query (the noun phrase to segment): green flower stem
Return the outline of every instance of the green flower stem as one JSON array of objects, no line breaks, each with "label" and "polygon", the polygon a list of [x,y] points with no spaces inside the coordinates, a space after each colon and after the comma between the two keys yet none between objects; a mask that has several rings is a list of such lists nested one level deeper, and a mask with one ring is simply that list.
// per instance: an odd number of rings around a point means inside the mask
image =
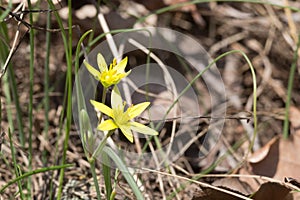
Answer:
[{"label": "green flower stem", "polygon": [[101,101],[104,105],[106,100],[107,89],[108,88],[104,87],[103,88],[102,101]]},{"label": "green flower stem", "polygon": [[[103,87],[102,100],[100,101],[104,104],[105,104],[107,92],[107,88],[105,87]],[[103,115],[104,114],[100,113],[99,121],[99,125],[101,123],[103,116]]]},{"label": "green flower stem", "polygon": [[90,164],[92,174],[95,187],[97,195],[97,199],[101,200],[101,195],[99,185],[95,168],[95,163],[97,155],[99,155],[99,153],[101,153],[106,144],[108,138],[112,135],[114,131],[112,130],[106,134],[104,138],[100,143],[94,152],[91,157],[88,157],[88,161]]},{"label": "green flower stem", "polygon": [[[103,172],[102,172],[104,177],[106,192],[106,197],[108,198],[111,194],[112,191],[110,175],[110,167],[104,164],[102,164],[102,168]],[[98,150],[100,154],[100,152],[104,149],[103,148],[105,145],[108,138],[109,137],[112,135],[113,131],[110,131],[106,136],[104,140],[103,140],[99,146],[99,151],[98,148],[97,148],[95,152],[96,152],[95,156],[99,155],[97,153]],[[106,101],[107,90],[107,87],[103,87],[102,99],[101,101],[104,105]],[[101,123],[103,116],[103,115],[101,112],[99,120],[99,124]],[[107,157],[106,154],[105,156]]]},{"label": "green flower stem", "polygon": [[109,131],[107,134],[106,134],[104,138],[100,143],[94,152],[91,157],[91,159],[95,159],[99,154],[100,153],[101,153],[103,149],[106,144],[107,139],[114,133],[114,130]]}]

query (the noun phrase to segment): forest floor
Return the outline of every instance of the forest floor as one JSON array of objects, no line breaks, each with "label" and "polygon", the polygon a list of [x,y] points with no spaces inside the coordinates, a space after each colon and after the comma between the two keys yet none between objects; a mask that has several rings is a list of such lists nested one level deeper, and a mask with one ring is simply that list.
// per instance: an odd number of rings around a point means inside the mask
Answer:
[{"label": "forest floor", "polygon": [[[162,167],[158,170],[141,170],[135,177],[141,181],[141,189],[146,199],[192,199],[197,200],[222,199],[300,199],[300,158],[300,62],[294,59],[300,52],[296,51],[300,24],[300,1],[272,1],[273,4],[265,3],[233,2],[213,2],[193,4],[162,10],[168,6],[179,5],[186,0],[167,1],[157,0],[153,1],[141,0],[112,0],[100,5],[110,30],[149,27],[164,27],[193,38],[203,47],[212,60],[224,53],[234,50],[240,50],[247,55],[255,70],[257,86],[257,90],[254,95],[253,82],[253,75],[243,55],[237,52],[227,55],[216,62],[216,66],[221,77],[214,85],[208,85],[215,81],[208,76],[207,80],[197,81],[194,86],[197,91],[201,114],[209,117],[214,107],[209,89],[216,87],[221,80],[226,92],[226,119],[220,135],[216,138],[208,136],[208,132],[202,133],[212,121],[208,118],[198,119],[199,133],[203,134],[187,145],[179,147],[185,149],[166,167]],[[46,27],[46,12],[36,12],[34,21],[35,38],[33,97],[33,118],[31,131],[29,117],[30,71],[29,67],[30,57],[30,49],[28,29],[24,24],[18,27],[18,19],[11,19],[0,22],[8,27],[10,47],[18,28],[23,36],[11,60],[12,70],[6,71],[15,81],[20,109],[15,106],[16,97],[12,95],[12,103],[7,102],[6,88],[3,82],[1,89],[1,128],[4,133],[0,139],[1,150],[0,165],[0,189],[15,177],[8,132],[11,119],[15,127],[12,131],[16,160],[22,173],[35,169],[57,165],[61,163],[65,133],[61,126],[64,122],[66,105],[65,100],[67,63],[61,32],[51,32],[51,42],[48,84],[50,92],[48,113],[44,105],[45,84],[46,36],[47,31],[35,29],[35,27]],[[65,163],[74,163],[75,167],[65,169],[63,195],[64,199],[97,199],[89,167],[75,123],[72,122]],[[94,38],[104,32],[97,17],[93,16],[94,6],[87,1],[79,1],[87,5],[79,5],[78,1],[73,1],[73,23],[76,27],[73,33],[73,51],[84,32],[93,29]],[[60,171],[49,171],[31,176],[33,199],[53,199],[56,195]],[[200,72],[189,65],[190,70],[184,69],[170,52],[157,51],[158,57],[190,81]],[[134,199],[132,191],[120,174],[116,181],[116,199]],[[291,92],[291,101],[288,118],[289,126],[287,139],[283,138],[288,92],[288,85],[293,63],[296,69]],[[146,55],[137,51],[127,54],[131,70],[145,60]],[[167,144],[170,140],[171,131],[174,121],[166,121],[159,137],[161,144]],[[17,184],[13,184],[0,194],[0,199],[19,199]],[[55,4],[67,28],[66,4]],[[16,112],[22,113],[21,118],[25,140],[20,142],[20,131]],[[101,171],[101,164],[97,163],[97,171],[101,190],[104,194],[104,183]],[[138,147],[134,144],[129,144],[121,137],[120,146],[136,151]],[[33,149],[31,170],[28,167],[29,160],[28,148]],[[41,2],[37,5],[38,10],[47,10],[47,3]],[[186,45],[182,50],[185,56],[194,48]],[[59,28],[53,13],[51,29]],[[160,97],[168,95],[157,89],[152,90]],[[160,106],[165,106],[159,98],[151,101]],[[206,143],[204,156],[200,156],[203,152],[204,141],[211,141]],[[32,142],[30,147],[28,139],[32,130]],[[253,103],[257,110],[255,118],[253,115]],[[45,134],[45,119],[49,127]],[[287,5],[296,9],[282,8]],[[257,134],[254,141],[253,134],[256,130]],[[30,20],[26,14],[24,21]],[[113,140],[118,139],[118,135],[114,135]],[[7,117],[10,112],[14,118]],[[256,106],[253,97],[257,98]],[[254,126],[257,116],[257,127]]]}]

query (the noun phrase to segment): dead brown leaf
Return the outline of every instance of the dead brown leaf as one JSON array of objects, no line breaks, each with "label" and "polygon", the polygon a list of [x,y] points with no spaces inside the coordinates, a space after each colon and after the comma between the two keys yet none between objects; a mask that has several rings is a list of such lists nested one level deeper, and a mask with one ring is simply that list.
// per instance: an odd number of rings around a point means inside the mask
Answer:
[{"label": "dead brown leaf", "polygon": [[291,189],[290,189],[283,185],[279,183],[275,182],[269,182],[262,184],[259,189],[254,195],[252,198],[256,200],[264,200],[268,199],[277,200],[292,200],[293,198],[292,194],[290,194]]},{"label": "dead brown leaf", "polygon": [[294,134],[299,134],[300,136],[300,112],[299,108],[293,106],[291,107],[290,108],[289,119],[291,123],[291,128],[293,128],[295,132]]},{"label": "dead brown leaf", "polygon": [[[193,198],[192,200],[239,200],[242,198],[237,197],[221,191],[210,188],[202,188],[202,191],[197,193]],[[235,193],[239,194],[244,195],[239,192],[231,189],[230,188],[222,187],[222,189],[225,189],[234,193]]]},{"label": "dead brown leaf", "polygon": [[257,163],[261,161],[266,158],[266,157],[270,151],[271,146],[275,144],[274,143],[279,139],[279,137],[275,137],[273,138],[264,146],[252,154],[248,159],[249,162],[252,163]]},{"label": "dead brown leaf", "polygon": [[219,179],[213,182],[213,185],[219,187],[224,187],[231,188],[233,190],[238,191],[243,194],[245,195],[250,194],[254,191],[253,190],[248,184],[249,183],[244,182],[237,178],[221,178],[223,179]]},{"label": "dead brown leaf", "polygon": [[245,190],[246,187],[248,192],[251,189],[247,183],[241,181],[237,178],[224,178],[217,181],[218,188],[226,189],[228,191],[233,193],[242,195],[242,197],[238,197],[212,188],[203,188],[202,186],[202,191],[198,192],[194,197],[193,200],[230,200],[245,199],[264,200],[268,199],[277,200],[293,200],[294,198],[293,193],[289,193],[293,190],[284,183],[274,182],[267,182],[262,184],[257,191],[253,190],[244,194],[240,192]]},{"label": "dead brown leaf", "polygon": [[273,139],[268,143],[264,147],[253,154],[248,160],[251,166],[251,171],[253,174],[265,176],[276,179],[282,181],[286,177],[300,178],[300,162],[299,158],[300,146],[300,134],[294,134],[290,135],[289,139],[284,139],[278,137]]}]

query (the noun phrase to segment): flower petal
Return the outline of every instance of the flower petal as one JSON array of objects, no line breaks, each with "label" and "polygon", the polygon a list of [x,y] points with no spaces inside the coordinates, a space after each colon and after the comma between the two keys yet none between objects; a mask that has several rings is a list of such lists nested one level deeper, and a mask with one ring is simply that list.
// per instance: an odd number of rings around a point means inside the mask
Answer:
[{"label": "flower petal", "polygon": [[127,76],[128,76],[131,71],[131,70],[125,73],[120,73],[114,76],[116,77],[114,81],[115,83],[115,85],[119,83],[121,80],[122,79]]},{"label": "flower petal", "polygon": [[113,68],[119,72],[117,73],[124,73],[125,69],[126,66],[128,61],[128,57],[126,57],[120,61],[120,62]]},{"label": "flower petal", "polygon": [[113,120],[109,119],[107,120],[106,120],[100,123],[97,128],[98,130],[107,131],[117,129],[118,127]]},{"label": "flower petal", "polygon": [[135,122],[130,122],[130,126],[131,124],[130,128],[134,131],[144,134],[149,135],[158,135],[158,132],[155,130],[149,127],[139,123]]},{"label": "flower petal", "polygon": [[120,93],[119,89],[118,89],[117,85],[115,85],[112,92],[111,97],[111,101],[112,109],[120,109],[120,107],[123,107],[123,101],[121,96]]},{"label": "flower petal", "polygon": [[141,114],[150,104],[150,102],[143,102],[128,108],[127,110],[128,114],[130,116],[130,120],[131,119]]},{"label": "flower petal", "polygon": [[98,53],[97,56],[97,62],[99,69],[101,73],[105,71],[108,71],[108,68],[105,60],[101,53]]},{"label": "flower petal", "polygon": [[101,73],[98,71],[87,62],[84,60],[83,62],[86,67],[91,74],[98,80],[100,80]]},{"label": "flower petal", "polygon": [[104,104],[93,100],[90,100],[91,103],[94,107],[95,108],[101,112],[111,117],[113,117],[113,110]]},{"label": "flower petal", "polygon": [[123,126],[125,125],[119,127],[126,138],[132,143],[133,143],[133,135],[130,128],[132,127],[128,126]]},{"label": "flower petal", "polygon": [[123,73],[125,78],[127,76],[130,74],[131,70],[127,71],[129,72]]}]

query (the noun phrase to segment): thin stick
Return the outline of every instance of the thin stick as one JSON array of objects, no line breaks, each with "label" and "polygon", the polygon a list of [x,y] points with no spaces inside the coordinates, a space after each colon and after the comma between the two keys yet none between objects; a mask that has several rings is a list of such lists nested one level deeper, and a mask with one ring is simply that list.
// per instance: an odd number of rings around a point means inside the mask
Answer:
[{"label": "thin stick", "polygon": [[245,120],[248,122],[253,118],[251,117],[246,117],[238,116],[234,115],[228,116],[213,117],[209,115],[205,116],[195,116],[191,117],[189,116],[183,117],[181,116],[170,118],[159,120],[152,120],[142,117],[137,117],[135,118],[144,122],[144,123],[157,122],[170,122],[175,120],[184,119],[213,119],[217,120],[226,119]]},{"label": "thin stick", "polygon": [[[111,34],[108,26],[103,14],[101,13],[98,14],[98,19],[100,24],[102,28],[104,33],[106,33],[106,37],[109,47],[110,48],[112,53],[115,58],[118,58],[118,51],[115,43]],[[118,61],[119,63],[119,60]]]},{"label": "thin stick", "polygon": [[171,174],[164,172],[159,171],[146,168],[144,168],[140,169],[146,171],[156,173],[163,175],[174,177],[191,182],[198,184],[203,187],[205,187],[219,191],[233,196],[238,197],[245,200],[251,200],[253,199],[244,196],[240,194],[238,194],[234,192],[229,191],[225,189],[214,186],[211,185],[206,183],[191,179],[184,177]]},{"label": "thin stick", "polygon": [[[10,11],[8,12],[11,17],[12,18],[26,26],[29,29],[34,29],[42,31],[55,32],[61,32],[61,29],[49,29],[41,27],[35,26],[29,23],[22,19],[21,15],[22,15],[33,12],[38,12],[38,10],[32,10],[34,11],[26,10],[24,13],[23,11],[17,12],[12,12]],[[71,27],[72,29],[76,27],[76,25],[73,25],[73,26],[65,28],[62,29],[67,30],[69,30]],[[0,5],[0,9],[6,11],[4,10],[8,10]],[[51,12],[56,11],[58,10],[50,10],[47,12]],[[42,13],[47,11],[45,10],[40,10]],[[6,19],[2,21],[6,21],[9,19]],[[19,13],[21,14],[16,14]]]}]

